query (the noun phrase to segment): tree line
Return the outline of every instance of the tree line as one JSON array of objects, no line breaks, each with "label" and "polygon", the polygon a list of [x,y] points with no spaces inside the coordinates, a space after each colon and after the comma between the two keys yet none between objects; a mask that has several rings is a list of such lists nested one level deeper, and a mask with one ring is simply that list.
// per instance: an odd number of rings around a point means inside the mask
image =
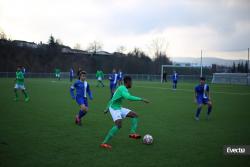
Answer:
[{"label": "tree line", "polygon": [[164,52],[159,52],[154,58],[150,58],[147,54],[138,48],[135,48],[130,52],[126,54],[118,52],[115,52],[111,54],[99,54],[96,51],[92,52],[62,52],[63,48],[71,49],[70,47],[62,45],[52,36],[50,36],[47,44],[42,43],[36,44],[34,42],[34,47],[26,45],[21,46],[15,41],[8,39],[4,38],[0,39],[0,72],[14,72],[17,65],[21,65],[25,67],[28,72],[45,72],[49,73],[54,72],[54,68],[59,68],[63,71],[67,72],[71,68],[75,69],[75,72],[79,67],[85,70],[89,73],[95,73],[97,69],[100,69],[107,73],[111,72],[113,68],[120,69],[126,73],[151,74],[160,74],[161,66],[163,64],[173,64]]},{"label": "tree line", "polygon": [[238,62],[237,66],[235,62],[233,62],[232,69],[232,73],[245,73],[249,72],[248,69],[248,63],[246,60],[245,64],[242,60],[242,62]]}]

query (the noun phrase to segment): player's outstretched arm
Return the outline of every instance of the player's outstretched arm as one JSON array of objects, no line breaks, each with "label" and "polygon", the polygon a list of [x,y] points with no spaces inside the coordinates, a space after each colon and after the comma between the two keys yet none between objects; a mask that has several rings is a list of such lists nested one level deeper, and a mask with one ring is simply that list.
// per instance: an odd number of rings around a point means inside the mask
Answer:
[{"label": "player's outstretched arm", "polygon": [[210,91],[208,91],[208,98],[211,102],[211,99],[212,101]]},{"label": "player's outstretched arm", "polygon": [[91,100],[93,100],[93,96],[91,90],[90,91],[90,86],[88,84],[87,88],[87,92],[90,99]]},{"label": "player's outstretched arm", "polygon": [[135,101],[142,101],[142,98],[130,95],[130,93],[126,91],[123,91],[122,94],[123,97],[128,100]]},{"label": "player's outstretched arm", "polygon": [[194,102],[197,103],[197,92],[195,90],[194,95]]},{"label": "player's outstretched arm", "polygon": [[146,99],[142,99],[143,102],[146,103],[150,103],[150,101]]},{"label": "player's outstretched arm", "polygon": [[73,100],[74,99],[75,99],[74,91],[75,89],[73,85],[70,87],[70,94]]}]

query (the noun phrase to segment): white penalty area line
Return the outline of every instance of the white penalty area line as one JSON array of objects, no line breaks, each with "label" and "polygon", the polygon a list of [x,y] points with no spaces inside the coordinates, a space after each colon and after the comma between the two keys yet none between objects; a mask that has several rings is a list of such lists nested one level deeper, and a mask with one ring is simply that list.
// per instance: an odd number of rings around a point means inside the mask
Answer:
[{"label": "white penalty area line", "polygon": [[[194,90],[188,89],[178,89],[174,90],[171,88],[158,87],[150,86],[141,86],[135,85],[132,87],[145,88],[153,89],[166,90],[177,91],[190,92],[194,92]],[[212,94],[219,94],[234,95],[240,95],[245,96],[250,95],[250,91],[249,93],[244,93],[230,92],[214,91],[212,91]],[[70,84],[72,84],[75,82],[71,82],[59,81],[53,80],[49,82],[54,83]]]},{"label": "white penalty area line", "polygon": [[[190,92],[194,92],[194,90],[186,89],[178,89],[174,90],[171,88],[156,87],[150,86],[135,86],[133,87],[144,88],[149,88],[153,89],[168,90],[179,91]],[[241,95],[245,96],[246,95],[250,95],[250,91],[249,93],[244,93],[230,92],[213,91],[212,94],[220,94],[235,95]]]}]

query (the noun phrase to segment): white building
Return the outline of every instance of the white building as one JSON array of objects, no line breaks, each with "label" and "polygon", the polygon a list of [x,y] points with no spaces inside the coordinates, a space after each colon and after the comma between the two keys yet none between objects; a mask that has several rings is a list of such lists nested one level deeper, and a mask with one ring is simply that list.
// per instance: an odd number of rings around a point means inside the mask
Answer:
[{"label": "white building", "polygon": [[19,40],[14,40],[13,42],[18,46],[20,47],[24,47],[37,48],[38,46],[36,43],[32,42],[23,41]]}]

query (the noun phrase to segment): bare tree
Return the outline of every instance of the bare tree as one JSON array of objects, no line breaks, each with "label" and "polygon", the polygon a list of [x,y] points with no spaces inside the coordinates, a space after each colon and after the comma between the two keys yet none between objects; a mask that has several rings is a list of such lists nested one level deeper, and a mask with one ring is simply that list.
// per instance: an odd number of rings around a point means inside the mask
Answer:
[{"label": "bare tree", "polygon": [[76,43],[74,47],[74,49],[81,50],[81,45],[78,43]]},{"label": "bare tree", "polygon": [[156,37],[158,38],[153,39],[151,43],[150,44],[149,48],[150,52],[154,54],[155,57],[157,57],[161,56],[166,55],[167,50],[168,46],[168,42],[164,39],[166,38]]},{"label": "bare tree", "polygon": [[4,31],[0,29],[0,39],[7,39],[7,36]]},{"label": "bare tree", "polygon": [[57,38],[56,41],[57,44],[62,45],[63,45],[63,43],[61,39]]},{"label": "bare tree", "polygon": [[116,52],[120,53],[124,53],[126,50],[126,48],[125,47],[121,45],[122,46],[119,46],[116,50]]},{"label": "bare tree", "polygon": [[96,41],[91,42],[88,46],[87,49],[89,52],[96,53],[98,51],[102,50],[103,46],[104,45],[100,42],[95,40]]}]

